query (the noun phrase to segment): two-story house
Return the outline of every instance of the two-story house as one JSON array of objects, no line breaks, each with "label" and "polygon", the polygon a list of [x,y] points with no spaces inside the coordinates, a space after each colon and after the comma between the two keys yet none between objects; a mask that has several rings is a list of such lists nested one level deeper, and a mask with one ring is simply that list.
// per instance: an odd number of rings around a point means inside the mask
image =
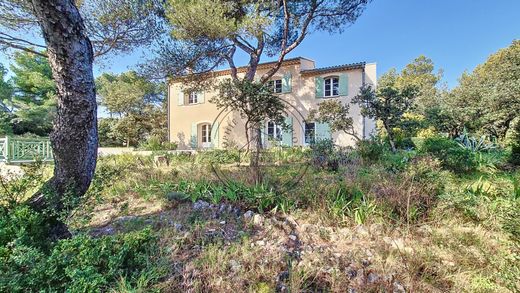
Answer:
[{"label": "two-story house", "polygon": [[[318,140],[325,138],[332,138],[336,144],[343,146],[353,145],[355,141],[352,137],[342,132],[331,133],[327,124],[307,120],[310,109],[316,109],[320,102],[329,99],[338,99],[345,103],[350,103],[353,97],[359,93],[359,88],[366,83],[376,87],[376,64],[364,62],[320,68],[315,68],[315,61],[301,57],[285,60],[280,68],[268,84],[272,89],[274,94],[278,95],[287,105],[287,117],[285,121],[286,127],[281,127],[275,123],[268,121],[264,123],[262,131],[262,141],[268,147],[274,144],[289,146],[307,146]],[[170,80],[168,88],[168,132],[170,141],[179,143],[179,149],[224,148],[234,146],[240,147],[247,143],[243,119],[236,113],[221,111],[213,104],[209,102],[212,97],[218,93],[211,90],[200,92],[185,92],[181,82],[177,80]],[[358,105],[350,104],[350,114],[353,118],[355,130],[359,137],[368,137],[375,129],[375,121],[362,116]],[[275,63],[272,62],[259,64],[256,76],[260,76],[269,70]],[[213,72],[212,77],[219,79],[230,78],[230,69]],[[243,76],[246,70],[244,66],[238,69],[238,74]]]}]

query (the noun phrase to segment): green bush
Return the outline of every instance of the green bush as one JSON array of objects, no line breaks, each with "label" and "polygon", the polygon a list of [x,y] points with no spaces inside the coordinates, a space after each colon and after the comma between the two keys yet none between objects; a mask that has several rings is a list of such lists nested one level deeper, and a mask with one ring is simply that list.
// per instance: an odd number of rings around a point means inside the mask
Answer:
[{"label": "green bush", "polygon": [[234,150],[214,149],[216,150],[211,150],[200,152],[196,155],[196,162],[199,163],[224,164],[236,163],[240,161],[240,154],[238,150]]},{"label": "green bush", "polygon": [[0,292],[52,291],[85,292],[96,292],[105,291],[114,286],[122,277],[131,284],[135,283],[145,271],[149,278],[157,279],[165,275],[165,270],[162,266],[155,267],[151,264],[158,254],[155,236],[149,228],[141,231],[113,236],[105,236],[97,239],[83,234],[70,239],[58,241],[54,247],[49,251],[33,246],[29,243],[15,241],[0,247]]},{"label": "green bush", "polygon": [[386,149],[384,144],[375,139],[369,140],[362,140],[357,143],[357,151],[360,156],[364,162],[370,163],[374,163],[380,161]]},{"label": "green bush", "polygon": [[139,148],[145,150],[151,151],[172,150],[176,150],[177,148],[177,143],[173,142],[163,141],[160,136],[152,135],[142,144],[141,144]]},{"label": "green bush", "polygon": [[429,154],[440,160],[442,167],[457,173],[468,173],[476,170],[477,164],[474,153],[467,149],[461,147],[456,141],[442,137],[433,137],[431,138],[427,138],[423,143],[420,150],[422,153]]}]

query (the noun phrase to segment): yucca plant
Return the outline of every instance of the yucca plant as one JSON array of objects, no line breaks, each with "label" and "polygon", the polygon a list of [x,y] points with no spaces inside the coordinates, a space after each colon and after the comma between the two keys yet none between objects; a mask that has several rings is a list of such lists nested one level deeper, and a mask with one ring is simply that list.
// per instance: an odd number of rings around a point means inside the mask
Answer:
[{"label": "yucca plant", "polygon": [[477,152],[488,151],[495,149],[496,149],[496,145],[492,142],[489,142],[484,135],[479,138],[471,136],[467,131],[465,128],[463,132],[458,138],[455,139],[460,146],[473,152]]}]

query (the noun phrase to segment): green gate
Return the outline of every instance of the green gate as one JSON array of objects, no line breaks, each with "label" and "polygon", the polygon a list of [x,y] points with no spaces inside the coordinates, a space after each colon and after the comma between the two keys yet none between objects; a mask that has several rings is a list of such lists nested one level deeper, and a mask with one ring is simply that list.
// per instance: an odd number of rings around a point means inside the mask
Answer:
[{"label": "green gate", "polygon": [[8,163],[24,163],[33,162],[37,160],[46,161],[53,161],[53,155],[51,145],[49,139],[45,138],[17,138],[8,136],[4,138],[0,138],[0,161]]}]

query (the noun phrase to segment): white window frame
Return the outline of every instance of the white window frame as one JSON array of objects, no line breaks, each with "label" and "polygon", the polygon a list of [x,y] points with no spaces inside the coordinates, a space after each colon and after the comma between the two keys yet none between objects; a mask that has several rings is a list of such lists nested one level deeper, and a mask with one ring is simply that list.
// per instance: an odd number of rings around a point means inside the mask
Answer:
[{"label": "white window frame", "polygon": [[283,86],[282,79],[273,79],[275,80],[270,80],[268,83],[268,87],[270,88],[273,93],[278,94],[283,92]]},{"label": "white window frame", "polygon": [[210,144],[211,142],[211,125],[206,123],[201,125],[201,142],[204,144]]},{"label": "white window frame", "polygon": [[[339,77],[337,76],[332,76],[324,78],[323,95],[325,97],[335,97],[339,96]],[[327,84],[328,82],[329,89],[329,93],[327,96]],[[336,86],[333,85],[336,84]]]},{"label": "white window frame", "polygon": [[[267,124],[267,135],[268,139],[275,141],[282,141],[282,128],[279,124],[278,126],[274,121],[268,121]],[[271,129],[273,133],[271,135],[270,133],[270,129]]]},{"label": "white window frame", "polygon": [[190,105],[194,104],[198,104],[199,98],[198,93],[196,92],[190,92],[188,95],[188,104]]},{"label": "white window frame", "polygon": [[[305,145],[310,145],[315,143],[316,141],[316,123],[314,122],[304,122],[303,140]],[[308,124],[312,124],[313,126],[313,130],[312,141],[310,142],[307,141],[307,126]]]}]

